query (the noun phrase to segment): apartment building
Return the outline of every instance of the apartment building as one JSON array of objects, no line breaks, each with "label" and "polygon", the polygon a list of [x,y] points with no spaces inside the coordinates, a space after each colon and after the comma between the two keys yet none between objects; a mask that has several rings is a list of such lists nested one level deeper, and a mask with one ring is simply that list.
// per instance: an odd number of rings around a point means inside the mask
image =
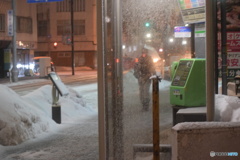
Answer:
[{"label": "apartment building", "polygon": [[[97,39],[96,36],[96,0],[73,0],[73,14],[71,14],[71,0],[65,0],[57,2],[33,3],[28,3],[24,0],[16,0],[16,34],[17,56],[17,67],[19,70],[19,74],[23,74],[24,70],[32,67],[33,57],[42,56],[50,56],[55,66],[71,66],[74,58],[74,66],[87,66],[92,68],[96,68]],[[9,10],[12,10],[12,0],[1,0],[0,3],[0,77],[6,77],[9,70],[12,64],[11,60],[12,50],[12,36],[9,36],[8,30],[9,28]],[[71,31],[72,25],[74,29],[73,33],[74,43],[72,43]]]},{"label": "apartment building", "polygon": [[[22,1],[15,1],[16,3],[16,32],[17,60],[17,67],[22,70],[25,68],[29,68],[33,58],[35,49],[37,49],[37,25],[36,12],[35,8],[36,4],[29,4],[25,1],[20,0]],[[7,73],[9,70],[11,66],[12,41],[12,37],[9,33],[9,23],[8,25],[9,18],[12,18],[10,14],[9,10],[12,10],[12,1],[10,0],[1,0],[0,3],[0,78],[6,77]]]},{"label": "apartment building", "polygon": [[[87,66],[92,68],[96,68],[96,53],[97,49],[96,34],[96,0],[73,0],[73,13],[71,16],[71,0],[64,0],[59,2],[43,3],[38,3],[36,7],[37,15],[37,28],[38,46],[35,52],[34,56],[50,56],[55,66],[71,66],[73,61],[72,60],[72,53],[74,53],[74,66]],[[73,33],[74,43],[72,43],[71,30],[73,25]]]}]

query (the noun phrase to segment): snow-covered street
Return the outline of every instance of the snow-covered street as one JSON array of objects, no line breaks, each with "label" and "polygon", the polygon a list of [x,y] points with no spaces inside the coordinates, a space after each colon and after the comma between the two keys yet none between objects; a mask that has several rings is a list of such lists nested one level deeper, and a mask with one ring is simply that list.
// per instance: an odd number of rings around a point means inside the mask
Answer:
[{"label": "snow-covered street", "polygon": [[[70,94],[66,97],[60,97],[59,101],[61,105],[62,115],[62,124],[56,124],[51,117],[52,94],[51,96],[52,85],[45,85],[27,95],[21,96],[12,90],[6,85],[0,85],[0,140],[0,159],[3,160],[90,160],[97,160],[99,148],[98,137],[98,113],[97,90],[97,82],[92,84],[70,87],[68,86]],[[127,159],[131,159],[133,154],[132,145],[138,143],[151,143],[152,137],[152,124],[151,111],[147,112],[142,112],[139,105],[138,88],[136,81],[130,72],[124,76],[124,117],[123,121],[124,125],[124,153]],[[171,143],[170,139],[172,120],[171,108],[169,102],[169,91],[170,81],[163,80],[159,85],[160,91],[160,143]],[[234,122],[239,121],[240,117],[239,111],[239,101],[238,97],[220,95],[216,95],[216,106],[215,110],[216,116],[216,121],[230,121]],[[150,160],[152,157],[150,152],[148,154],[138,157],[137,160]],[[25,83],[31,83],[26,80]]]}]

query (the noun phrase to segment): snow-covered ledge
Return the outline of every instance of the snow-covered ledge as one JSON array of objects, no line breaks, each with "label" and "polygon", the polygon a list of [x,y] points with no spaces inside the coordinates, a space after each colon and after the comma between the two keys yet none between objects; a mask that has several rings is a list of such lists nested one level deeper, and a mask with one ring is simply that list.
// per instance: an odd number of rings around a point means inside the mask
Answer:
[{"label": "snow-covered ledge", "polygon": [[172,144],[172,160],[195,160],[193,159],[201,160],[216,159],[214,158],[221,159],[226,159],[227,157],[233,155],[238,157],[232,157],[233,159],[240,158],[240,122],[186,122],[184,123],[180,123],[176,125],[172,128],[173,135]]}]

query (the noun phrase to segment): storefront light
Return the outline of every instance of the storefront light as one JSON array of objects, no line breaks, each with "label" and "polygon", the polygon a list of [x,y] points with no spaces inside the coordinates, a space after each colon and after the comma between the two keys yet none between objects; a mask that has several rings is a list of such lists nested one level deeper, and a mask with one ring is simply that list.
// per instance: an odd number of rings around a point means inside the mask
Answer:
[{"label": "storefront light", "polygon": [[16,68],[22,68],[22,64],[17,63],[19,64],[15,65],[18,67]]},{"label": "storefront light", "polygon": [[182,42],[182,45],[186,45],[187,43],[186,39],[185,41],[184,39]]}]

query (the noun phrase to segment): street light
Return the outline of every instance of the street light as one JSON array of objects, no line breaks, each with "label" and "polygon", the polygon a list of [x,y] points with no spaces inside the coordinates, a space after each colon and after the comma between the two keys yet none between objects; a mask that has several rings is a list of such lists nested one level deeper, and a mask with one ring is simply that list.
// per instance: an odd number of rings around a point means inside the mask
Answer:
[{"label": "street light", "polygon": [[147,38],[151,38],[152,37],[151,33],[147,33],[146,36]]}]

